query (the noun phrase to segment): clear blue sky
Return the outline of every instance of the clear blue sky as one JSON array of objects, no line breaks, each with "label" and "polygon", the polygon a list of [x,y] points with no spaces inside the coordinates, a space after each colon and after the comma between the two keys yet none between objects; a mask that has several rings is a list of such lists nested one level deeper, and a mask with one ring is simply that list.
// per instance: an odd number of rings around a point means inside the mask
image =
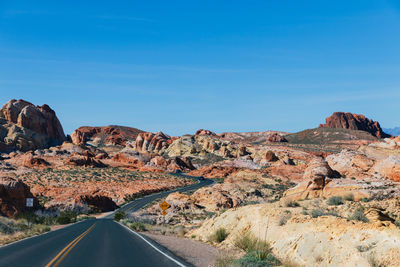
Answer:
[{"label": "clear blue sky", "polygon": [[263,131],[271,129],[291,132],[315,127],[334,111],[345,111],[364,114],[389,128],[400,125],[400,1],[370,0],[258,1],[61,1],[0,1],[0,102],[4,103],[12,98],[22,98],[40,105],[46,103],[55,109],[67,134],[82,125],[96,126],[114,124],[130,126],[150,131],[163,131],[172,135],[192,133],[200,127],[218,132],[227,131]]}]

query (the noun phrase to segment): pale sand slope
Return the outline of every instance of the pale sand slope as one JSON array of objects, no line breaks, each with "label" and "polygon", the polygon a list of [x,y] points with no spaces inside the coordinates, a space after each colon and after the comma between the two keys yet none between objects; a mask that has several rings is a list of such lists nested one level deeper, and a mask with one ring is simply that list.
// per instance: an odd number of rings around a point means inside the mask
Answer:
[{"label": "pale sand slope", "polygon": [[[372,260],[385,266],[400,266],[400,230],[392,224],[385,227],[377,224],[356,222],[330,216],[324,216],[317,218],[312,218],[307,215],[293,213],[292,217],[284,226],[279,226],[279,221],[285,210],[290,209],[285,207],[281,208],[278,203],[269,203],[242,207],[229,210],[215,218],[205,221],[201,227],[188,233],[187,236],[195,235],[205,242],[209,235],[222,226],[231,233],[221,245],[223,247],[232,247],[236,237],[245,231],[250,230],[255,235],[262,239],[266,238],[272,245],[274,254],[281,259],[288,260],[304,266],[371,266]],[[366,251],[360,252],[357,246],[364,246]]]}]

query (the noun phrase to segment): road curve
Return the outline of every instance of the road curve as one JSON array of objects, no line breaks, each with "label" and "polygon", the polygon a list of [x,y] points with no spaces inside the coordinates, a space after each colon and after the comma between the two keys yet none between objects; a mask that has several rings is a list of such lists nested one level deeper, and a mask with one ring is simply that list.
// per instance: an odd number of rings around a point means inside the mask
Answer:
[{"label": "road curve", "polygon": [[[38,266],[108,266],[163,266],[167,267],[178,266],[190,266],[190,265],[153,241],[146,239],[147,243],[143,238],[117,223],[112,220],[113,213],[102,219],[93,219],[74,224],[65,228],[54,231],[48,233],[0,247],[0,266],[27,266],[31,267]],[[158,198],[162,198],[173,192],[181,192],[193,190],[212,184],[213,181],[200,179],[198,183],[169,191],[157,193],[131,202],[124,206],[119,210],[128,211],[136,211]]]}]

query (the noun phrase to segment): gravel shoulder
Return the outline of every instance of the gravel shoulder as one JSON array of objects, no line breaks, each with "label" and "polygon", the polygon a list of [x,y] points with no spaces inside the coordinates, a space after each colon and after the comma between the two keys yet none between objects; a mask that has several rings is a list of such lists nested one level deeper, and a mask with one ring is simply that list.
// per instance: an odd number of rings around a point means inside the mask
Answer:
[{"label": "gravel shoulder", "polygon": [[140,233],[152,239],[157,242],[161,245],[167,248],[172,252],[178,256],[183,258],[190,263],[196,266],[201,267],[208,267],[215,266],[215,261],[219,254],[219,250],[212,246],[201,242],[179,237],[162,235],[153,234],[147,233]]}]

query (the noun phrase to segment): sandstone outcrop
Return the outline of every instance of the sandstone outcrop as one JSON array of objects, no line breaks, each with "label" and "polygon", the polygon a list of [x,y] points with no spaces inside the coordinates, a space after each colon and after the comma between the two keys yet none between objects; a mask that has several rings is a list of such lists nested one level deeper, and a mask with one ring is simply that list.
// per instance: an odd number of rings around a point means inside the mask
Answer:
[{"label": "sandstone outcrop", "polygon": [[283,142],[287,142],[287,139],[281,135],[277,133],[274,133],[270,135],[267,138],[267,142],[276,143]]},{"label": "sandstone outcrop", "polygon": [[66,160],[66,163],[69,165],[80,166],[88,167],[92,167],[103,168],[108,166],[101,161],[97,159],[95,159],[95,155],[91,152],[87,151],[85,151],[84,155],[76,155]]},{"label": "sandstone outcrop", "polygon": [[[20,180],[8,177],[0,177],[0,215],[11,217],[17,215],[26,210],[26,198],[34,198],[31,192],[29,186],[28,186]],[[38,200],[34,199],[34,207],[38,207]]]},{"label": "sandstone outcrop", "polygon": [[195,169],[195,168],[191,162],[190,158],[183,158],[175,157],[171,159],[166,159],[161,156],[156,156],[150,160],[150,164],[156,167],[159,167],[166,170],[170,172],[185,172],[190,171]]},{"label": "sandstone outcrop", "polygon": [[275,153],[271,151],[267,151],[264,156],[264,159],[268,162],[274,162],[279,160],[279,159],[275,154]]},{"label": "sandstone outcrop", "polygon": [[[400,266],[400,230],[395,227],[381,227],[371,223],[356,222],[333,216],[323,216],[316,218],[301,214],[302,208],[294,208],[280,207],[280,203],[267,203],[256,205],[251,205],[228,210],[220,215],[205,221],[201,226],[187,233],[187,237],[196,236],[196,239],[207,241],[212,233],[223,227],[229,234],[219,246],[225,248],[234,248],[237,239],[245,234],[250,233],[260,240],[264,240],[271,244],[272,251],[278,258],[288,260],[292,265],[307,266],[333,266],[370,267],[372,259],[376,266]],[[286,211],[290,212],[291,218],[282,225],[281,221]]]},{"label": "sandstone outcrop", "polygon": [[220,160],[224,158],[234,158],[249,154],[246,147],[242,145],[237,145],[230,142],[226,141],[206,135],[185,135],[175,140],[171,143],[167,149],[163,150],[162,154],[171,157],[182,156],[205,159],[212,163],[216,161]]},{"label": "sandstone outcrop", "polygon": [[96,146],[108,145],[117,146],[125,146],[128,141],[134,142],[138,135],[144,131],[134,128],[115,125],[109,125],[111,126],[97,127],[92,127],[84,126],[77,129],[72,133],[71,137],[73,144],[88,144]]},{"label": "sandstone outcrop", "polygon": [[211,166],[205,166],[196,170],[189,172],[189,175],[198,177],[201,176],[208,178],[223,178],[235,173],[239,171],[240,169],[236,167],[231,167],[217,166],[213,165]]},{"label": "sandstone outcrop", "polygon": [[66,138],[64,134],[63,129],[55,113],[48,105],[36,106],[24,100],[11,100],[3,106],[0,110],[0,151],[7,152],[14,150],[19,150],[23,151],[32,150],[39,148],[45,148],[61,144]]},{"label": "sandstone outcrop", "polygon": [[217,136],[215,133],[208,130],[202,129],[200,129],[196,131],[195,135],[200,135],[215,136],[213,137]]},{"label": "sandstone outcrop", "polygon": [[144,152],[157,153],[161,151],[162,149],[166,149],[172,142],[172,141],[171,137],[161,132],[156,133],[156,134],[150,132],[147,132],[143,133],[139,133],[137,137],[134,145],[134,149],[140,152]]},{"label": "sandstone outcrop", "polygon": [[381,138],[386,138],[391,136],[385,133],[384,133],[379,123],[367,118],[363,115],[349,113],[339,112],[335,112],[330,117],[326,118],[326,123],[319,126],[321,128],[341,128],[353,130],[359,130],[368,132],[374,136]]},{"label": "sandstone outcrop", "polygon": [[109,197],[101,195],[81,195],[76,198],[76,203],[79,204],[87,205],[89,209],[90,210],[94,212],[106,212],[115,210],[118,207],[114,201]]}]

